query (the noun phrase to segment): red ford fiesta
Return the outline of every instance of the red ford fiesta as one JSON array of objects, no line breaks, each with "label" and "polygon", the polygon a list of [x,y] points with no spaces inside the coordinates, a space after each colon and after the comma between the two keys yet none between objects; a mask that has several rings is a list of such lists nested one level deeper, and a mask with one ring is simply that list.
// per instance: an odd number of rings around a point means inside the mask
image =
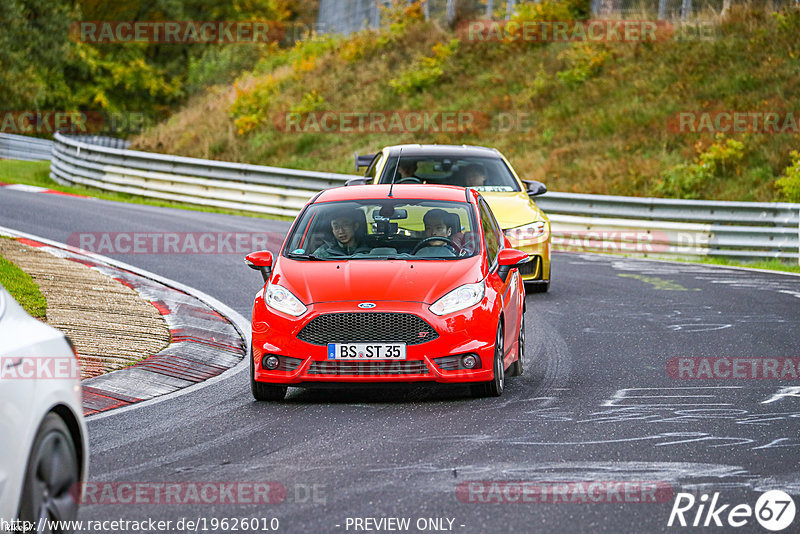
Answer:
[{"label": "red ford fiesta", "polygon": [[385,383],[412,382],[469,383],[475,396],[498,396],[503,392],[505,376],[521,375],[524,350],[524,287],[517,268],[528,260],[528,254],[511,248],[485,200],[476,191],[459,187],[403,184],[338,188],[324,191],[311,200],[296,218],[277,258],[267,251],[252,252],[245,260],[252,268],[261,270],[266,284],[256,296],[252,316],[251,390],[256,400],[281,400],[290,386],[305,387],[337,383]]}]

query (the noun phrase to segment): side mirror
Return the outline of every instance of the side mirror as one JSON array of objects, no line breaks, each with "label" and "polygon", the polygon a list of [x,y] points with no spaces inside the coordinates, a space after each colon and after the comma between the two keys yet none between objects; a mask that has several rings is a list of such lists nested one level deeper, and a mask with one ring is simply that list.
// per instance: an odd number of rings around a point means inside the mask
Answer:
[{"label": "side mirror", "polygon": [[547,189],[545,185],[541,182],[533,180],[523,180],[523,183],[525,183],[527,188],[527,194],[531,197],[541,195],[546,193]]},{"label": "side mirror", "polygon": [[497,273],[500,278],[505,282],[511,269],[518,267],[530,261],[530,256],[525,252],[511,248],[504,248],[498,252],[498,268]]},{"label": "side mirror", "polygon": [[356,171],[358,171],[363,168],[369,167],[373,160],[377,154],[370,154],[360,155],[356,152],[354,152]]},{"label": "side mirror", "polygon": [[346,181],[344,185],[346,186],[365,185],[369,184],[372,178],[366,177],[355,177],[357,178],[352,178]]},{"label": "side mirror", "polygon": [[271,273],[273,261],[273,255],[270,251],[262,250],[260,251],[252,252],[245,257],[245,262],[250,268],[261,271],[264,282],[267,282]]}]

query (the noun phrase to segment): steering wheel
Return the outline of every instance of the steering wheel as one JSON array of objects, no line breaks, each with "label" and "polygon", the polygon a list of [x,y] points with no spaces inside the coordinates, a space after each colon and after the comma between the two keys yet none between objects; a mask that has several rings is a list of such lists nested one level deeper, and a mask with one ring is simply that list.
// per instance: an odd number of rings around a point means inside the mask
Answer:
[{"label": "steering wheel", "polygon": [[414,248],[411,253],[413,255],[429,243],[435,241],[445,241],[449,245],[455,250],[456,248],[451,239],[447,237],[439,236],[432,236],[424,239],[417,244]]},{"label": "steering wheel", "polygon": [[408,176],[410,177],[405,177],[396,182],[400,184],[410,182],[422,184],[422,180],[419,178],[415,176]]}]

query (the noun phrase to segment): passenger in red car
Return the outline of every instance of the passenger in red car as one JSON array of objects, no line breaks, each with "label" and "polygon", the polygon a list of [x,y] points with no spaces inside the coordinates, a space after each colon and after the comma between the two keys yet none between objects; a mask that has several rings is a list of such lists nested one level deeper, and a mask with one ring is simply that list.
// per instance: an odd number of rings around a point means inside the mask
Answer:
[{"label": "passenger in red car", "polygon": [[335,240],[330,243],[326,242],[315,251],[314,255],[321,258],[329,258],[339,256],[349,256],[358,253],[369,253],[371,249],[361,242],[359,235],[363,230],[359,221],[358,212],[354,210],[344,210],[335,213],[331,219],[331,229]]}]

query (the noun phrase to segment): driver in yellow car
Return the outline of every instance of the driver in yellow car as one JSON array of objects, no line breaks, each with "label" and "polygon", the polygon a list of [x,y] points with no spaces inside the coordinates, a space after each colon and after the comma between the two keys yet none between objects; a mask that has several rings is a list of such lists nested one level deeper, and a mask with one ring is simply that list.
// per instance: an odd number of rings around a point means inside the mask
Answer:
[{"label": "driver in yellow car", "polygon": [[411,160],[407,159],[405,160],[401,160],[398,166],[398,172],[400,180],[409,179],[408,182],[417,182],[422,183],[422,181],[416,174],[418,168],[416,160]]},{"label": "driver in yellow car", "polygon": [[481,164],[470,164],[465,167],[462,172],[462,179],[464,187],[480,187],[485,185],[486,177],[486,169]]}]

